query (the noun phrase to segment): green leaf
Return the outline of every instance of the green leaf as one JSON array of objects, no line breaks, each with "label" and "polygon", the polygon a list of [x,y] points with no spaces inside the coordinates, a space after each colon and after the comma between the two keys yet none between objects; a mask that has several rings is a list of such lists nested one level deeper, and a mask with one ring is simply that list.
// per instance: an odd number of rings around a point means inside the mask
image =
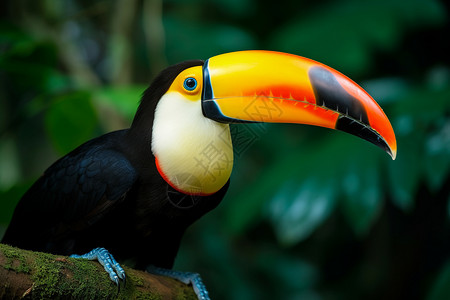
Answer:
[{"label": "green leaf", "polygon": [[[424,177],[432,191],[438,189],[449,172],[448,127],[448,122],[444,115],[450,111],[449,101],[450,92],[448,88],[437,90],[422,86],[418,86],[408,91],[400,100],[395,102],[392,111],[392,123],[397,137],[398,149],[397,160],[389,163],[389,188],[393,202],[404,211],[408,211],[412,209],[419,181]],[[432,99],[430,104],[427,99]]]},{"label": "green leaf", "polygon": [[345,196],[342,199],[342,208],[343,212],[350,224],[352,228],[357,235],[362,236],[366,234],[377,217],[380,213],[383,201],[383,196],[380,178],[379,164],[369,156],[355,155],[355,159],[344,173],[342,178]]},{"label": "green leaf", "polygon": [[0,25],[0,33],[1,31],[0,39],[0,43],[1,47],[0,50],[2,55],[0,57],[2,58],[13,55],[29,55],[34,49],[37,43],[36,39],[29,34],[20,30],[8,24],[2,22]]},{"label": "green leaf", "polygon": [[90,98],[90,94],[86,92],[75,92],[58,96],[53,99],[53,103],[50,107],[45,116],[45,124],[46,130],[54,146],[61,154],[65,154],[91,138],[92,138],[97,124],[97,119],[96,114],[91,104]]},{"label": "green leaf", "polygon": [[96,103],[103,104],[107,105],[111,107],[122,116],[131,121],[135,114],[141,98],[147,86],[141,85],[134,85],[130,86],[124,86],[114,87],[110,86],[101,88],[93,92],[93,101]]},{"label": "green leaf", "polygon": [[428,134],[425,144],[426,156],[427,163],[425,165],[425,171],[428,184],[433,191],[437,191],[441,187],[450,171],[450,120],[443,116],[441,120],[436,121],[438,129],[434,132]]},{"label": "green leaf", "polygon": [[402,151],[397,157],[396,161],[391,162],[388,164],[389,168],[389,178],[390,176],[389,184],[392,196],[392,202],[404,211],[409,211],[413,208],[415,195],[422,172],[422,162],[417,158],[422,156],[416,144],[412,141],[405,141],[403,142],[399,142],[399,149],[408,149],[408,151]]},{"label": "green leaf", "polygon": [[180,61],[191,59],[206,59],[212,56],[228,52],[240,50],[246,50],[255,48],[256,42],[254,37],[248,32],[241,28],[227,24],[207,23],[196,20],[189,20],[173,15],[164,17],[164,24],[166,32],[166,51],[167,57],[170,63],[176,63]]},{"label": "green leaf", "polygon": [[448,299],[448,298],[450,294],[450,261],[447,261],[447,262],[442,268],[440,272],[435,280],[429,293],[426,299],[429,300],[441,300]]},{"label": "green leaf", "polygon": [[336,202],[336,192],[335,183],[332,179],[326,180],[320,179],[316,177],[305,179],[300,186],[292,182],[287,183],[275,196],[269,203],[267,210],[270,219],[280,242],[285,245],[292,245],[306,239],[332,212]]},{"label": "green leaf", "polygon": [[16,28],[12,28],[4,24],[0,24],[0,70],[6,73],[10,82],[15,85],[14,89],[24,90],[28,92],[35,90],[44,93],[60,91],[70,86],[70,81],[69,77],[65,76],[57,69],[58,63],[58,56],[57,49],[55,45],[45,40],[35,38],[28,33]]},{"label": "green leaf", "polygon": [[18,182],[21,174],[20,165],[17,146],[13,139],[7,138],[0,141],[0,190],[9,188]]},{"label": "green leaf", "polygon": [[280,298],[303,299],[302,297],[285,297],[289,294],[301,294],[301,292],[312,288],[316,285],[319,278],[319,273],[317,268],[309,262],[295,256],[292,256],[286,253],[286,249],[266,247],[259,250],[256,259],[259,274],[265,274],[268,278],[272,278],[270,283],[275,290],[277,286],[283,286],[286,290],[280,291]]}]

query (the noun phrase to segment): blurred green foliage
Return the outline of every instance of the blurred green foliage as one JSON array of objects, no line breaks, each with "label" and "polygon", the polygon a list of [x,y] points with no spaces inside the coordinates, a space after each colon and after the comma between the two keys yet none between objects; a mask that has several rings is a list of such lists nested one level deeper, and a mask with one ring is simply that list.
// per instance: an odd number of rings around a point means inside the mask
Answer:
[{"label": "blurred green foliage", "polygon": [[392,122],[398,141],[398,157],[394,162],[379,149],[352,136],[324,129],[289,125],[244,125],[232,128],[236,157],[230,191],[221,206],[193,225],[185,236],[176,268],[201,272],[213,299],[450,299],[450,50],[447,42],[450,32],[448,3],[436,0],[301,1],[205,0],[178,1],[138,0],[94,1],[77,0],[53,1],[2,1],[0,28],[0,237],[9,222],[15,205],[28,186],[55,160],[81,143],[103,133],[129,126],[142,93],[154,75],[165,66],[187,59],[203,59],[225,52],[249,49],[278,50],[308,57],[325,63],[343,72],[362,85],[382,106]]}]

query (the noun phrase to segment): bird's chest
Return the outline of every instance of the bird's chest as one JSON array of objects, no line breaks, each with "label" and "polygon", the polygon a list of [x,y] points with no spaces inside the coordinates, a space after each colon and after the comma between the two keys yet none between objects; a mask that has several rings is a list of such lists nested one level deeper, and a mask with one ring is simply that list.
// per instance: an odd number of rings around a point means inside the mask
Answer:
[{"label": "bird's chest", "polygon": [[176,190],[162,180],[158,180],[158,183],[142,188],[135,207],[136,225],[137,230],[143,233],[143,235],[148,235],[160,231],[184,231],[188,226],[218,205],[222,199],[225,193],[220,191],[213,195],[204,196],[196,195],[187,195]]}]

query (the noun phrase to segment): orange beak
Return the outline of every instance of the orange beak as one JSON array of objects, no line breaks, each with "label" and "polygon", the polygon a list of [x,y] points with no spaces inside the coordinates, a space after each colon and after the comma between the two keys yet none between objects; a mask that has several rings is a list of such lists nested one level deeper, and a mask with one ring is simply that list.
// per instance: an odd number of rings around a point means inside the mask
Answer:
[{"label": "orange beak", "polygon": [[257,122],[307,124],[341,130],[357,136],[379,146],[395,159],[397,150],[395,135],[390,122],[380,107],[368,93],[346,76],[327,66],[305,58],[284,53],[265,51],[243,51],[219,55],[208,59],[203,66],[203,83],[202,106],[204,116],[219,122],[230,123]]}]

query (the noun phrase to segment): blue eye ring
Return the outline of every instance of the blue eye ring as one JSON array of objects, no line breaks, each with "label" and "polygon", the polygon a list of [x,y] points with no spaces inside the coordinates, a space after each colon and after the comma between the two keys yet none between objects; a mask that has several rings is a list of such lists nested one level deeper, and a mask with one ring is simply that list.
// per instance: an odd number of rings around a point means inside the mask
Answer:
[{"label": "blue eye ring", "polygon": [[184,89],[186,89],[188,91],[194,91],[197,87],[198,84],[196,79],[192,77],[189,77],[185,79],[183,85]]}]

